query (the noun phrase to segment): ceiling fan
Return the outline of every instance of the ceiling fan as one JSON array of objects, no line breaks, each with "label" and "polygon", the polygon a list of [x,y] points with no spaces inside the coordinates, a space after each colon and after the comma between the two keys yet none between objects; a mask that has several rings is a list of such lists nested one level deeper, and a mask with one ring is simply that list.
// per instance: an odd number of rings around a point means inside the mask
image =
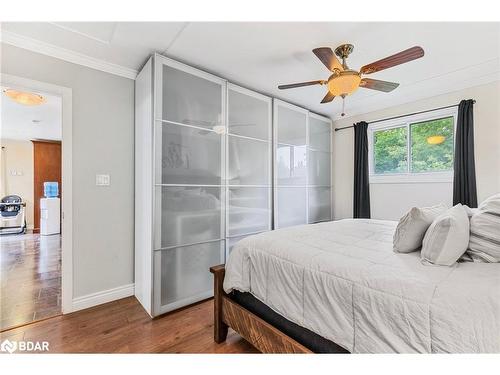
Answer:
[{"label": "ceiling fan", "polygon": [[[346,61],[348,57],[352,52],[355,47],[351,44],[342,44],[335,49],[335,54],[330,47],[317,48],[312,51],[332,73],[327,80],[318,80],[291,84],[281,85],[277,86],[280,90],[306,86],[317,85],[327,85],[329,91],[320,103],[329,103],[337,96],[344,98],[355,91],[359,87],[385,92],[389,92],[397,88],[400,84],[368,78],[363,78],[360,76],[370,74],[420,58],[424,55],[424,50],[418,46],[413,47],[393,55],[363,66],[358,72],[349,68]],[[342,117],[346,114],[342,112]],[[342,60],[341,64],[338,58]]]}]

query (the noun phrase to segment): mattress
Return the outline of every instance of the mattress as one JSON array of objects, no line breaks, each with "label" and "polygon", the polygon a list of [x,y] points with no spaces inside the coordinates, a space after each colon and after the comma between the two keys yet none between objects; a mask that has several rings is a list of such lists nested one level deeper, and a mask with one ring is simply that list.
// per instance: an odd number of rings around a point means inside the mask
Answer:
[{"label": "mattress", "polygon": [[224,290],[228,293],[233,291],[248,292],[282,317],[327,339],[354,353],[427,353],[450,352],[455,353],[500,352],[500,264],[463,262],[450,267],[423,265],[420,260],[420,253],[400,254],[392,252],[392,238],[397,222],[360,219],[343,220],[281,229],[245,238],[234,246],[226,264]]}]

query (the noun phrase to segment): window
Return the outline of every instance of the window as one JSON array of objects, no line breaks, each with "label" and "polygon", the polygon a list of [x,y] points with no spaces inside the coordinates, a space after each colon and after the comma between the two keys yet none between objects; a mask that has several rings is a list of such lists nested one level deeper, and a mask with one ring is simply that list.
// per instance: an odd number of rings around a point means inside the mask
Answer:
[{"label": "window", "polygon": [[391,129],[375,131],[374,134],[374,156],[375,174],[398,173],[403,173],[407,171],[407,127],[397,127]]},{"label": "window", "polygon": [[454,135],[454,124],[453,117],[447,117],[445,118],[411,124],[410,123],[411,142],[411,172],[417,172],[450,171],[453,167]]},{"label": "window", "polygon": [[454,145],[454,133],[456,118],[456,108],[451,108],[387,121],[371,125],[369,129],[370,164],[370,183],[385,182],[416,182],[451,181],[453,167]]}]

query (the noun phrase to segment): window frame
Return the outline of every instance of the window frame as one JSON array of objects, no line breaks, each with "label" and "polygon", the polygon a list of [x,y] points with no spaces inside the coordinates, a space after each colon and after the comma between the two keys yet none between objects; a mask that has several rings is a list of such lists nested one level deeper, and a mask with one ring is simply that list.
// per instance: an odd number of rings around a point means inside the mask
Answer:
[{"label": "window frame", "polygon": [[[425,172],[411,172],[412,157],[411,152],[411,125],[417,123],[425,122],[449,117],[453,117],[453,143],[455,147],[458,107],[452,107],[424,113],[411,115],[395,119],[391,119],[368,125],[369,174],[369,181],[371,184],[380,183],[445,183],[453,181],[453,170],[447,171]],[[406,128],[407,132],[407,172],[403,173],[398,173],[376,174],[374,170],[374,133],[378,131],[394,129],[401,127]]]}]

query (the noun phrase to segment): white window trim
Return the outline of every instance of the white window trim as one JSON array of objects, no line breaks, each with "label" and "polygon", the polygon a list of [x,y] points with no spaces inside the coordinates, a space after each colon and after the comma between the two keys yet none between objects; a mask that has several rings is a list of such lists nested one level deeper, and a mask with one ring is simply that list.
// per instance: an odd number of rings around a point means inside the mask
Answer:
[{"label": "white window trim", "polygon": [[374,132],[384,130],[400,127],[405,127],[408,129],[407,144],[407,153],[408,169],[411,165],[411,143],[410,124],[419,122],[428,121],[450,116],[454,118],[454,143],[455,141],[458,107],[452,107],[424,113],[411,115],[395,119],[383,121],[374,124],[370,124],[368,128],[369,169],[369,183],[374,184],[389,183],[393,184],[410,183],[449,183],[453,182],[453,171],[433,172],[412,172],[388,174],[383,175],[374,173],[374,165],[373,142]]}]

